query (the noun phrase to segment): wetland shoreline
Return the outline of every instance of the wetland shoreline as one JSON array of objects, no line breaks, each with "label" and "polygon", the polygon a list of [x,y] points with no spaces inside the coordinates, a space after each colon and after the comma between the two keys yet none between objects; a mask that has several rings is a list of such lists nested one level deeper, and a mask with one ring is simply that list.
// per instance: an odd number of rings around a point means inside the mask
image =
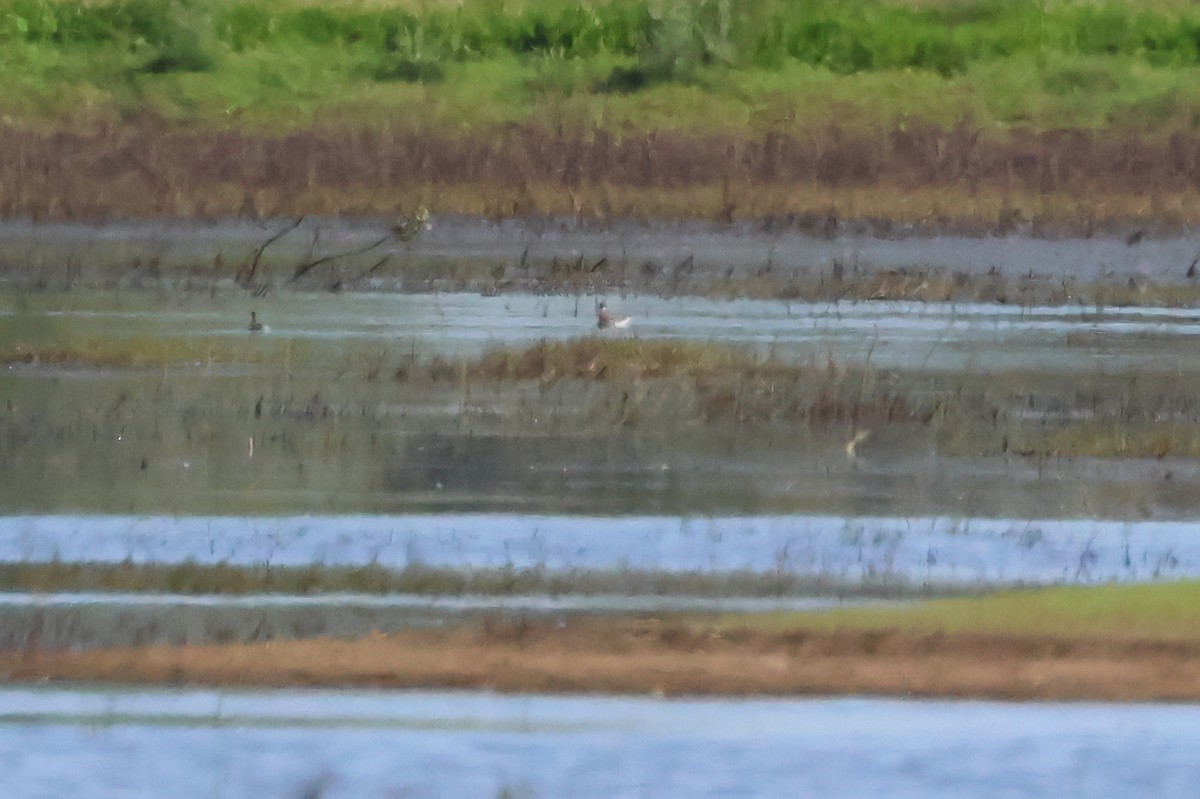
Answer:
[{"label": "wetland shoreline", "polygon": [[353,640],[322,639],[219,646],[154,646],[85,651],[35,651],[0,653],[0,675],[11,684],[29,681],[79,681],[127,684],[238,686],[347,686],[401,688],[452,688],[521,693],[645,693],[667,695],[868,695],[939,698],[981,698],[1020,701],[1195,701],[1200,695],[1200,641],[887,630],[795,630],[779,633],[652,619],[617,619],[562,622],[489,619],[480,624],[379,634]]}]

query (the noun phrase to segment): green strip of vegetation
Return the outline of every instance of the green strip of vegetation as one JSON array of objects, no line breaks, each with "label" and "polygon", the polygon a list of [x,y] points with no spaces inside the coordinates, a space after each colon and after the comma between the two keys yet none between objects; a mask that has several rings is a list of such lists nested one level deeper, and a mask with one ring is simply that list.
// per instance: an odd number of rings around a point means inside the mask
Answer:
[{"label": "green strip of vegetation", "polygon": [[891,597],[935,594],[934,590],[892,579],[845,586],[833,579],[801,577],[780,572],[677,573],[628,569],[607,571],[577,570],[554,572],[539,568],[504,568],[463,570],[416,565],[394,570],[376,564],[358,567],[307,566],[295,567],[246,566],[189,562],[177,564],[50,563],[0,563],[0,592],[77,592],[84,591],[208,595],[277,594],[306,596],[332,593],[405,594],[433,596],[602,595],[651,595],[713,597],[838,596]]},{"label": "green strip of vegetation", "polygon": [[17,364],[122,369],[156,369],[169,367],[210,366],[218,364],[277,364],[283,362],[290,364],[305,359],[306,348],[288,340],[275,344],[248,337],[249,342],[185,338],[164,338],[152,336],[132,336],[120,338],[88,338],[47,345],[33,345],[19,341],[6,349],[0,349],[0,364]]},{"label": "green strip of vegetation", "polygon": [[[291,124],[341,120],[484,126],[527,120],[610,125],[700,124],[722,110],[726,127],[785,128],[887,114],[948,119],[970,117],[993,124],[1150,126],[1172,120],[1200,125],[1200,11],[1194,5],[977,0],[908,4],[871,0],[614,0],[570,4],[554,0],[467,0],[462,3],[396,4],[228,0],[3,0],[0,4],[0,60],[6,75],[0,106],[10,118],[47,122],[103,120],[117,114],[153,113],[220,124]],[[549,98],[561,100],[549,114],[538,109]]]},{"label": "green strip of vegetation", "polygon": [[1158,67],[1200,64],[1200,13],[1185,4],[1154,10],[1134,3],[1047,3],[1034,0],[974,0],[909,6],[872,0],[607,0],[578,3],[543,0],[410,5],[180,0],[124,0],[100,3],[83,0],[7,0],[3,36],[10,41],[82,48],[115,45],[143,55],[142,71],[203,71],[213,64],[202,48],[221,46],[235,53],[287,43],[354,48],[414,64],[477,60],[505,55],[541,55],[573,60],[608,54],[638,59],[638,66],[610,88],[635,89],[654,79],[685,80],[688,69],[710,64],[776,69],[787,61],[824,67],[839,75],[910,67],[950,75],[963,72],[968,65],[1022,54],[1054,52],[1071,55],[1129,56]]},{"label": "green strip of vegetation", "polygon": [[1046,635],[1081,638],[1121,638],[1200,639],[1200,581],[1183,581],[1170,583],[1084,587],[1060,587],[1031,590],[1006,591],[984,596],[937,599],[898,606],[842,608],[820,613],[788,613],[723,619],[722,625],[759,627],[778,631],[792,629],[835,630],[840,628],[862,630],[963,633],[971,632],[1022,635]]}]

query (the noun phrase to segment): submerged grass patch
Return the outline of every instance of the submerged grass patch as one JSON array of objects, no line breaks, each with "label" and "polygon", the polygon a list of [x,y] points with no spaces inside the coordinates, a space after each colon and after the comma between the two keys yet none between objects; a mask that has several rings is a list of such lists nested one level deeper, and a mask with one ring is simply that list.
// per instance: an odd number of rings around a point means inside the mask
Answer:
[{"label": "submerged grass patch", "polygon": [[866,581],[849,586],[839,583],[833,575],[825,578],[744,571],[684,573],[630,569],[550,571],[540,567],[459,569],[413,565],[395,570],[376,565],[356,567],[307,566],[291,567],[249,566],[187,562],[178,564],[51,563],[0,563],[0,591],[39,592],[122,592],[194,595],[233,595],[266,593],[304,596],[335,593],[407,594],[431,596],[610,595],[650,595],[710,597],[762,597],[812,595],[888,597],[906,595],[928,595],[941,592],[882,578],[877,582]]},{"label": "submerged grass patch", "polygon": [[[595,411],[625,425],[731,420],[745,423],[790,420],[811,423],[889,423],[929,419],[936,411],[936,403],[910,400],[890,376],[871,369],[843,368],[830,360],[823,364],[792,364],[749,350],[713,342],[680,342],[606,338],[601,336],[562,342],[544,341],[520,351],[495,351],[474,362],[454,365],[435,360],[427,372],[433,379],[454,378],[467,388],[474,382],[532,381],[546,388],[562,380],[601,384],[607,391]],[[415,373],[405,366],[396,377],[410,381]]]},{"label": "submerged grass patch", "polygon": [[937,374],[914,370],[877,369],[867,364],[781,362],[770,353],[713,342],[675,342],[596,336],[568,341],[542,342],[524,349],[494,351],[473,362],[452,363],[436,360],[421,369],[406,364],[395,376],[402,381],[421,379],[451,381],[463,392],[497,382],[535,383],[550,398],[559,383],[593,385],[603,390],[586,395],[574,411],[580,418],[596,418],[623,425],[673,429],[690,423],[733,422],[745,425],[778,422],[850,428],[848,436],[869,435],[888,425],[911,424],[927,427],[940,452],[959,455],[1013,455],[1027,457],[1109,457],[1154,458],[1200,455],[1200,407],[1193,400],[1200,387],[1196,379],[1183,374],[1145,374],[1136,376],[1056,375],[1021,370],[993,373]]},{"label": "submerged grass patch", "polygon": [[92,338],[55,344],[36,345],[18,342],[0,353],[0,364],[17,364],[95,368],[144,369],[178,366],[203,366],[225,364],[266,364],[285,363],[302,357],[304,348],[287,341],[274,345],[262,343],[226,342],[188,338],[168,338],[143,336],[116,338]]},{"label": "submerged grass patch", "polygon": [[[781,359],[769,346],[749,348],[717,342],[660,340],[600,334],[489,352],[472,360],[423,359],[392,349],[327,358],[316,345],[246,332],[237,335],[188,338],[134,336],[72,340],[34,345],[18,342],[0,352],[1,364],[72,370],[194,371],[216,366],[250,367],[270,385],[290,385],[298,367],[343,381],[347,393],[334,403],[310,392],[295,397],[256,392],[234,412],[286,419],[375,419],[380,407],[403,416],[408,403],[443,405],[438,422],[505,430],[507,435],[600,435],[613,426],[664,439],[686,430],[763,431],[795,427],[845,437],[848,456],[889,428],[920,438],[942,455],[978,457],[1155,459],[1200,456],[1200,378],[1181,372],[1051,374],[1037,370],[943,372],[873,367],[871,363]],[[23,441],[47,421],[34,414],[21,422],[35,425],[18,436]],[[22,429],[15,414],[6,420],[14,431]]]},{"label": "submerged grass patch", "polygon": [[544,341],[521,351],[495,350],[467,368],[471,376],[502,380],[511,379],[550,381],[562,378],[579,378],[596,380],[637,379],[687,375],[694,376],[728,369],[748,377],[755,373],[784,370],[783,365],[759,358],[749,351],[717,343],[644,341],[636,339],[609,339],[594,337],[575,341],[559,342]]},{"label": "submerged grass patch", "polygon": [[[333,404],[308,395],[279,404],[308,419],[316,407],[323,418],[360,417],[381,400],[399,404],[439,397],[446,403],[444,419],[472,425],[484,418],[506,419],[506,430],[592,436],[615,425],[656,437],[732,424],[745,432],[789,425],[844,435],[850,457],[864,438],[872,440],[890,426],[920,436],[943,455],[1024,457],[1033,459],[1074,457],[1151,459],[1200,456],[1200,380],[1184,373],[1054,375],[1036,371],[942,373],[822,360],[791,361],[778,358],[769,347],[756,349],[714,342],[656,340],[598,334],[565,341],[544,341],[519,349],[497,349],[471,360],[420,359],[390,350],[327,362],[301,343],[247,333],[238,336],[210,338],[100,338],[34,346],[18,342],[0,354],[0,363],[38,365],[44,368],[158,370],[250,365],[267,379],[288,378],[300,365],[361,382],[347,397],[368,391],[369,403],[348,398]],[[276,404],[259,402],[252,412],[276,413]]]}]

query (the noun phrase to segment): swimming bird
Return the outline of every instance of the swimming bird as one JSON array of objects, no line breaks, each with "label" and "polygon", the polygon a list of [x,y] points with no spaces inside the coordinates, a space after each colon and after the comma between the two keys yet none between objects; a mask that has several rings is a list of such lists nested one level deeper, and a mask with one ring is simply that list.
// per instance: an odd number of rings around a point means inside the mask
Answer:
[{"label": "swimming bird", "polygon": [[598,307],[597,314],[597,325],[600,330],[613,328],[620,329],[628,327],[632,320],[630,316],[616,317],[609,311],[605,302],[601,302]]},{"label": "swimming bird", "polygon": [[249,327],[249,332],[265,332],[267,329],[257,318],[255,311],[251,311],[251,315]]}]

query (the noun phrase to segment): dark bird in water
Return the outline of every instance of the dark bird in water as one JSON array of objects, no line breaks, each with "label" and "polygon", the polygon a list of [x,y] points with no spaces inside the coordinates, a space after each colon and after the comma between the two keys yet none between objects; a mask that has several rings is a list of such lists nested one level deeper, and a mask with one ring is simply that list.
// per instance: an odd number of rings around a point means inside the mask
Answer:
[{"label": "dark bird in water", "polygon": [[263,324],[257,319],[256,312],[252,311],[250,317],[249,332],[261,332],[265,329]]}]

